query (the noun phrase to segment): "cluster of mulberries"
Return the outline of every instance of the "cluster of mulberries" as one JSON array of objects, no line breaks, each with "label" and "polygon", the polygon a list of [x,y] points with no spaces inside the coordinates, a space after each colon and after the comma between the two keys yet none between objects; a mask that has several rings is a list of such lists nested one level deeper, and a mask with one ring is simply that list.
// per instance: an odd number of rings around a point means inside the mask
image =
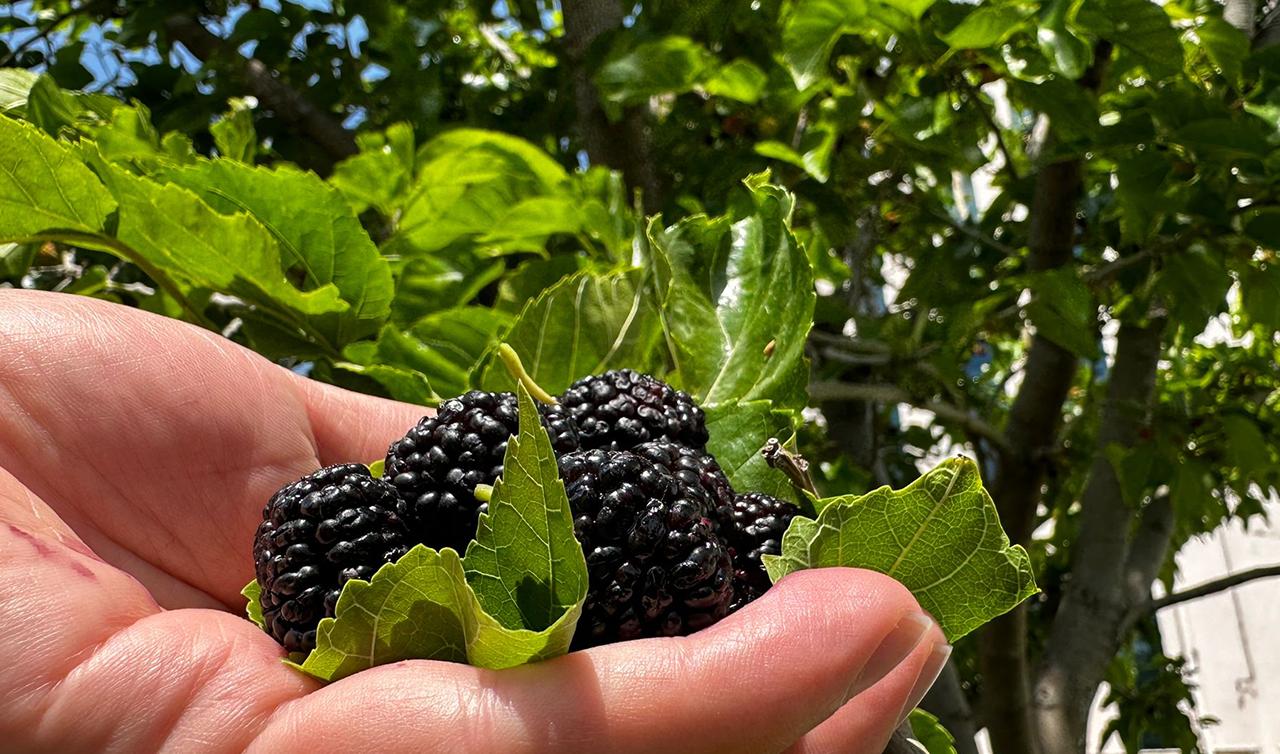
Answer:
[{"label": "cluster of mulberries", "polygon": [[[557,456],[589,574],[588,595],[573,644],[578,648],[642,637],[685,635],[710,625],[764,593],[770,582],[761,565],[761,555],[779,552],[780,536],[797,512],[795,505],[758,493],[737,495],[707,447],[706,417],[690,396],[651,376],[627,369],[582,378],[539,412]],[[514,394],[474,391],[447,401],[389,446],[382,478],[373,478],[364,466],[349,464],[322,469],[282,488],[266,505],[253,547],[266,629],[292,653],[314,648],[317,623],[333,613],[343,584],[352,578],[367,579],[383,564],[394,561],[415,544],[465,551],[488,504],[475,495],[477,486],[492,485],[501,476],[508,439],[518,431],[518,405]]]}]

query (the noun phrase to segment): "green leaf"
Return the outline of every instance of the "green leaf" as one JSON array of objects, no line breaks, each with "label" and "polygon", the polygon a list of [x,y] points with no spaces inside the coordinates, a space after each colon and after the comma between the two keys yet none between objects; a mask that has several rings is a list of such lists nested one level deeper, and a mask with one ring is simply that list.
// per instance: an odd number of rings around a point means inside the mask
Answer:
[{"label": "green leaf", "polygon": [[[465,562],[468,580],[486,611],[507,628],[547,629],[580,607],[587,593],[588,575],[583,551],[574,534],[573,517],[549,437],[542,425],[538,409],[522,384],[518,391],[520,422],[520,433],[509,441],[504,460],[504,473],[494,487],[488,513],[480,514],[476,538],[468,547]],[[572,625],[564,636],[566,650],[572,634]]]},{"label": "green leaf", "polygon": [[912,732],[912,737],[923,749],[926,754],[956,754],[955,742],[954,738],[935,716],[920,708],[911,710],[909,722]]},{"label": "green leaf", "polygon": [[1037,38],[1041,51],[1049,61],[1054,70],[1073,80],[1081,77],[1092,61],[1092,47],[1069,31],[1063,23],[1053,26],[1042,25],[1037,32]]},{"label": "green leaf", "polygon": [[[526,305],[503,339],[520,355],[527,370],[543,388],[558,394],[580,377],[622,367],[652,372],[658,363],[656,349],[660,342],[660,320],[646,284],[646,273],[638,268],[610,273],[583,272],[563,280]],[[501,362],[491,355],[477,383],[485,390],[513,390],[515,383]]]},{"label": "green leaf", "polygon": [[1178,129],[1175,135],[1177,141],[1208,156],[1216,158],[1253,157],[1265,155],[1269,150],[1268,135],[1262,123],[1255,119],[1210,118],[1189,123]]},{"label": "green leaf", "polygon": [[301,664],[286,663],[322,680],[334,681],[371,667],[409,659],[429,659],[475,664],[494,668],[515,665],[560,653],[549,649],[547,638],[540,633],[507,629],[483,610],[467,582],[460,557],[451,548],[438,552],[418,544],[397,562],[383,566],[369,581],[351,580],[344,586],[336,606],[335,617],[321,619],[317,629],[317,645]]},{"label": "green leaf", "polygon": [[1252,323],[1261,325],[1268,331],[1280,331],[1280,268],[1273,264],[1264,269],[1250,268],[1240,275],[1239,299],[1242,308]]},{"label": "green leaf", "polygon": [[1133,447],[1127,447],[1114,443],[1103,448],[1103,453],[1110,463],[1118,479],[1125,502],[1136,510],[1141,506],[1144,493],[1153,468],[1157,460],[1157,451],[1152,444],[1144,444]]},{"label": "green leaf", "polygon": [[367,465],[371,475],[376,478],[380,478],[384,475],[385,469],[385,458],[380,458]]},{"label": "green leaf", "polygon": [[13,280],[21,279],[28,271],[34,259],[37,245],[33,243],[24,244],[14,243],[0,243],[0,279],[7,278]]},{"label": "green leaf", "polygon": [[407,659],[431,659],[460,662],[498,670],[567,653],[587,591],[587,572],[582,550],[574,538],[572,518],[551,446],[531,399],[522,392],[520,434],[509,443],[503,472],[464,563],[450,548],[437,552],[419,544],[397,562],[383,566],[369,581],[352,580],[342,589],[333,618],[324,618],[317,628],[317,646],[297,668],[324,680],[336,680],[369,667]]},{"label": "green leaf", "polygon": [[39,77],[28,92],[26,108],[26,119],[49,134],[57,134],[64,129],[73,129],[84,111],[73,95],[60,89],[51,77],[46,74]]},{"label": "green leaf", "polygon": [[1206,53],[1228,81],[1234,83],[1239,82],[1243,72],[1243,63],[1250,53],[1251,43],[1244,33],[1218,16],[1207,16],[1195,32]]},{"label": "green leaf", "polygon": [[266,626],[262,611],[260,599],[261,592],[261,588],[256,579],[251,581],[243,588],[241,593],[246,599],[246,616],[259,627],[265,630]]},{"label": "green leaf", "polygon": [[1248,236],[1263,245],[1273,248],[1280,248],[1280,208],[1271,207],[1248,211],[1244,216],[1243,229]]},{"label": "green leaf", "polygon": [[704,87],[709,94],[724,97],[754,105],[763,94],[768,79],[767,74],[756,65],[745,58],[739,58],[725,65],[716,66],[711,76],[705,80]]},{"label": "green leaf", "polygon": [[795,518],[784,536],[781,556],[765,556],[765,566],[773,582],[796,570],[835,566],[868,568],[893,577],[909,588],[925,610],[936,619],[950,642],[956,640],[993,618],[1008,611],[1036,592],[1030,558],[1021,546],[1011,546],[1000,525],[995,505],[981,484],[977,466],[967,458],[952,458],[943,462],[904,489],[896,491],[884,487],[861,496],[842,496],[826,502],[817,519]]},{"label": "green leaf", "polygon": [[115,236],[151,268],[197,287],[228,293],[277,313],[301,329],[307,316],[347,310],[335,285],[328,284],[304,293],[286,280],[276,239],[259,222],[247,214],[221,215],[183,187],[161,184],[132,174],[115,165],[98,159],[98,170],[119,203],[119,225]]},{"label": "green leaf", "polygon": [[673,35],[642,43],[630,49],[625,49],[610,56],[595,74],[594,81],[613,118],[619,117],[621,107],[647,101],[651,97],[659,94],[688,92],[698,83],[704,72],[714,64],[715,58],[701,45],[687,37]]},{"label": "green leaf", "polygon": [[470,129],[458,129],[437,137],[423,147],[418,156],[421,166],[405,202],[396,236],[403,254],[422,254],[444,248],[460,240],[487,234],[503,223],[514,207],[530,197],[558,194],[569,179],[565,171],[541,150],[518,138],[492,132]]},{"label": "green leaf", "polygon": [[2,68],[0,72],[0,113],[8,113],[15,110],[21,111],[25,109],[30,91],[38,78],[39,74],[20,68]]},{"label": "green leaf", "polygon": [[798,0],[785,20],[782,31],[782,45],[783,57],[798,89],[804,90],[813,84],[824,74],[831,51],[838,39],[849,31],[867,12],[866,0]]},{"label": "green leaf", "polygon": [[437,356],[420,369],[445,397],[458,395],[470,388],[470,375],[491,347],[496,346],[499,336],[507,330],[513,322],[513,318],[502,312],[484,307],[472,306],[445,310],[428,315],[413,325],[407,333]]},{"label": "green leaf", "polygon": [[1023,12],[1012,6],[997,6],[979,5],[964,18],[959,25],[940,37],[954,50],[989,48],[1002,42],[1023,27],[1026,21]]},{"label": "green leaf", "polygon": [[1152,150],[1148,153],[1119,158],[1116,163],[1116,178],[1118,183],[1115,192],[1117,204],[1120,210],[1120,222],[1123,241],[1128,244],[1141,244],[1147,241],[1156,230],[1170,204],[1162,189],[1172,170],[1171,164],[1161,155]]},{"label": "green leaf", "polygon": [[235,107],[220,119],[210,125],[210,131],[219,152],[224,158],[250,164],[255,161],[258,144],[257,135],[254,126],[252,109],[244,106]]},{"label": "green leaf", "polygon": [[531,300],[563,279],[588,267],[588,261],[581,255],[556,255],[546,259],[532,259],[523,263],[514,270],[504,275],[499,284],[498,297],[494,307],[504,312],[516,314]]},{"label": "green leaf", "polygon": [[1037,273],[1034,277],[1031,286],[1033,298],[1026,311],[1038,334],[1043,336],[1083,358],[1092,359],[1098,355],[1098,340],[1095,304],[1087,286],[1072,269],[1060,268]]},{"label": "green leaf", "polygon": [[789,145],[775,140],[768,140],[757,143],[754,148],[757,154],[786,162],[802,169],[820,183],[825,183],[830,175],[830,163],[838,136],[837,129],[830,124],[820,122],[807,128],[801,139],[798,151]]},{"label": "green leaf", "polygon": [[97,232],[102,229],[107,216],[116,206],[110,194],[92,173],[68,150],[32,126],[6,117],[0,117],[0,241],[19,241],[47,231]]},{"label": "green leaf", "polygon": [[371,377],[383,385],[398,400],[435,405],[442,399],[463,394],[470,386],[470,376],[474,368],[511,322],[511,317],[501,312],[483,307],[459,307],[429,314],[404,332],[391,325],[385,326],[375,342],[363,341],[349,345],[343,353],[350,363],[340,363],[342,368]]},{"label": "green leaf", "polygon": [[1225,306],[1225,298],[1232,281],[1221,260],[1215,255],[1202,248],[1196,247],[1167,256],[1157,284],[1165,296],[1171,313],[1176,321],[1198,333],[1202,330],[1207,319],[1223,310]]},{"label": "green leaf", "polygon": [[917,21],[923,16],[925,12],[935,4],[936,0],[881,0],[880,5],[895,9],[906,14],[912,19]]},{"label": "green leaf", "polygon": [[1163,78],[1177,75],[1183,68],[1183,50],[1178,33],[1172,26],[1169,16],[1161,6],[1148,0],[1085,0],[1075,18],[1078,26],[1103,38],[1121,48],[1142,63],[1152,77]]},{"label": "green leaf", "polygon": [[1235,467],[1246,475],[1266,471],[1271,467],[1271,461],[1268,442],[1258,425],[1252,418],[1238,414],[1229,414],[1222,417],[1221,421],[1227,440],[1226,446]]},{"label": "green leaf", "polygon": [[478,236],[476,243],[491,253],[542,252],[551,236],[557,234],[574,234],[583,230],[582,202],[578,199],[567,195],[533,197],[519,202],[508,210],[492,228]]},{"label": "green leaf", "polygon": [[[424,406],[436,406],[443,400],[426,377],[418,371],[408,368],[375,363],[363,364],[353,359],[352,361],[338,361],[333,364],[337,368],[367,377],[382,385],[394,400]],[[354,358],[350,348],[343,356]],[[352,345],[360,346],[363,342]]]},{"label": "green leaf", "polygon": [[771,401],[750,401],[742,403],[722,404],[706,408],[706,420],[709,433],[708,450],[716,459],[735,489],[762,492],[787,500],[797,500],[797,492],[781,472],[769,466],[761,454],[762,449],[771,437],[786,442],[793,434],[799,418],[796,412],[776,409]]},{"label": "green leaf", "polygon": [[391,269],[338,191],[313,174],[288,166],[278,168],[256,167],[231,160],[203,160],[190,166],[161,170],[161,177],[193,191],[213,209],[225,215],[248,213],[270,232],[279,246],[285,266],[295,280],[300,278],[305,289],[317,289],[333,285],[348,306],[345,310],[312,318],[313,327],[337,347],[375,333],[389,316],[394,287]]},{"label": "green leaf", "polygon": [[358,139],[361,143],[361,153],[341,162],[336,166],[329,182],[341,191],[357,213],[372,207],[389,217],[395,214],[406,200],[416,161],[413,129],[408,123],[397,123],[388,128],[383,134],[362,134]]},{"label": "green leaf", "polygon": [[659,276],[665,332],[675,359],[678,383],[706,405],[764,399],[786,407],[804,403],[803,384],[798,394],[795,376],[812,322],[816,297],[808,257],[790,230],[791,195],[770,185],[752,187],[753,213],[740,219],[695,216],[662,231],[652,222],[648,233]]},{"label": "green leaf", "polygon": [[[396,273],[396,294],[393,301],[392,319],[405,328],[430,313],[470,303],[486,287],[502,277],[507,267],[502,260],[491,260],[474,253],[469,249],[449,249],[403,261]],[[391,258],[397,253],[396,246],[383,246],[383,254]]]}]

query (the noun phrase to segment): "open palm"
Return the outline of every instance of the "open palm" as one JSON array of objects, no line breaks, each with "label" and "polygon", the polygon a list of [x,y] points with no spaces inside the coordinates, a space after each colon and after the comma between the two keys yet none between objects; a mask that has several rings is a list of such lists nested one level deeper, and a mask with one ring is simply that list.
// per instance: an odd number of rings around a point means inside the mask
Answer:
[{"label": "open palm", "polygon": [[430,660],[378,667],[325,687],[281,664],[282,648],[243,617],[239,589],[252,577],[251,540],[265,500],[281,485],[330,462],[372,460],[419,418],[423,409],[355,394],[298,377],[213,333],[125,307],[66,295],[3,291],[0,298],[0,736],[4,750],[31,751],[561,751],[783,751],[878,753],[903,715],[921,696],[947,654],[940,634],[901,585],[873,573],[839,569],[794,574],[742,612],[693,637],[645,640],[597,648],[533,665],[498,672]]}]

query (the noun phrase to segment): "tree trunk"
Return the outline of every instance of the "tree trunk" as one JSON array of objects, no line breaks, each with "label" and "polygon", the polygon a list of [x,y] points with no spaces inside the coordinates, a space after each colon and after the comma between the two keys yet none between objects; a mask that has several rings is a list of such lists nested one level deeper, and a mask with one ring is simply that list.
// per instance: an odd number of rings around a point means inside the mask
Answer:
[{"label": "tree trunk", "polygon": [[956,754],[978,754],[976,739],[977,731],[972,711],[960,682],[960,677],[953,662],[949,661],[934,685],[925,696],[921,705],[925,710],[933,714],[955,739]]},{"label": "tree trunk", "polygon": [[576,126],[591,163],[620,170],[629,188],[642,191],[642,202],[646,212],[658,212],[662,205],[662,185],[651,156],[651,137],[644,110],[636,107],[627,108],[618,122],[610,122],[601,106],[598,93],[592,80],[593,72],[590,59],[591,47],[602,34],[620,27],[625,14],[619,0],[562,0],[562,13],[565,30],[564,45],[577,113]]},{"label": "tree trunk", "polygon": [[[1133,509],[1124,499],[1118,475],[1105,450],[1112,445],[1128,449],[1136,444],[1140,429],[1147,423],[1161,349],[1164,319],[1154,319],[1144,325],[1125,323],[1120,330],[1114,367],[1110,376],[1095,453],[1082,499],[1080,532],[1073,547],[1071,579],[1053,625],[1035,686],[1035,716],[1041,754],[1076,754],[1084,751],[1088,714],[1096,691],[1121,640],[1121,632],[1133,608],[1125,570],[1130,558]],[[1149,554],[1141,560],[1155,560]]]},{"label": "tree trunk", "polygon": [[[1023,384],[1012,406],[1005,432],[1010,450],[1003,452],[992,494],[1003,523],[1013,543],[1025,543],[1030,537],[1046,469],[1046,459],[1054,447],[1065,400],[1076,371],[1077,357],[1038,333],[1033,339],[1026,364]],[[1027,649],[1027,622],[1025,608],[1021,606],[985,626],[978,636],[980,668],[983,676],[982,714],[995,754],[1033,754],[1037,738],[1032,727]],[[1046,165],[1037,175],[1032,210],[1030,268],[1037,272],[1062,266],[1070,260],[1075,237],[1075,211],[1081,184],[1081,164],[1073,160]]]}]

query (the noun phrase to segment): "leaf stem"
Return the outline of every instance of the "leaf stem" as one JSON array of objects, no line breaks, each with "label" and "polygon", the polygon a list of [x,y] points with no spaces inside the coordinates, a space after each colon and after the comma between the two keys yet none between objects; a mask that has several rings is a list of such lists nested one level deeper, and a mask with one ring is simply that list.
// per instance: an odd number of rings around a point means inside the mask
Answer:
[{"label": "leaf stem", "polygon": [[526,370],[520,358],[513,348],[508,343],[501,343],[498,349],[498,354],[511,376],[524,385],[532,397],[545,404],[554,405],[558,403],[557,399],[536,383],[533,377]]},{"label": "leaf stem", "polygon": [[808,461],[798,455],[787,450],[777,438],[770,438],[760,452],[770,466],[783,472],[797,489],[816,498],[820,497],[810,474]]}]

